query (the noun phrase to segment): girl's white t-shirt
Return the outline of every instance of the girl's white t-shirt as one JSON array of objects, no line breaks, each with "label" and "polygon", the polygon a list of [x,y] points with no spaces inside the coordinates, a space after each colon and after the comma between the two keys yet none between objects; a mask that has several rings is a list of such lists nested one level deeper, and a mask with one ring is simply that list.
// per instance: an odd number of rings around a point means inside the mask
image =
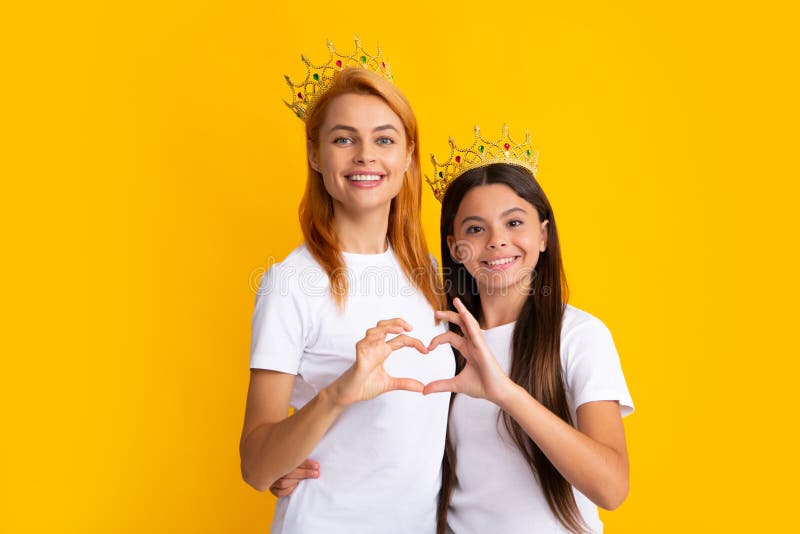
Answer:
[{"label": "girl's white t-shirt", "polygon": [[[278,500],[271,532],[282,534],[423,533],[435,531],[437,497],[441,481],[441,468],[450,394],[425,395],[398,390],[347,407],[309,456],[320,463],[320,478],[303,480],[291,495]],[[404,275],[392,249],[373,255],[344,253],[349,287],[344,310],[340,312],[330,295],[328,276],[303,244],[281,262],[272,266],[262,278],[253,317],[250,368],[273,370],[296,375],[290,404],[298,410],[349,368],[355,362],[355,344],[380,320],[401,317],[414,328],[406,334],[420,339],[426,346],[434,336],[446,331],[446,324],[435,324],[433,308]],[[383,365],[390,376],[414,378],[424,383],[454,376],[455,365],[451,347],[441,346],[425,356],[412,348],[397,349]]]},{"label": "girl's white t-shirt", "polygon": [[[504,534],[568,533],[551,512],[539,484],[505,428],[496,405],[488,401],[459,394],[454,399],[449,422],[450,435],[456,454],[456,481],[448,513],[448,526],[457,534],[500,532]],[[622,417],[633,412],[633,405],[610,332],[601,321],[587,313],[568,305],[564,314],[560,341],[561,361],[567,399],[573,422],[576,422],[576,409],[584,403],[602,400],[619,400]],[[512,338],[516,322],[483,331],[488,345],[506,374],[510,369]],[[593,533],[602,533],[603,526],[596,507],[589,499],[573,488],[575,499],[582,517]]]}]

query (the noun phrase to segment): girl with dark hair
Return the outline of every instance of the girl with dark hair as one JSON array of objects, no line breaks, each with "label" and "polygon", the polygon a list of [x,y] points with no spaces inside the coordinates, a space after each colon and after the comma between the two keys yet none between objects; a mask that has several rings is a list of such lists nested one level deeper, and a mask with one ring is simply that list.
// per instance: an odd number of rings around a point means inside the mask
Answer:
[{"label": "girl with dark hair", "polygon": [[434,338],[428,349],[449,343],[457,352],[457,376],[427,384],[423,393],[455,392],[451,406],[438,532],[467,533],[602,532],[596,505],[611,510],[622,504],[628,493],[628,460],[622,418],[634,409],[609,330],[596,318],[569,305],[555,218],[549,201],[535,179],[536,161],[527,137],[524,144],[513,143],[505,130],[500,142],[492,143],[480,138],[477,129],[474,147],[465,151],[454,146],[449,162],[435,166],[443,171],[432,187],[442,202],[441,231],[443,269],[450,310],[437,312],[437,317],[450,322],[451,330]]},{"label": "girl with dark hair", "polygon": [[[437,318],[450,322],[450,330],[435,337],[427,348],[431,350],[448,343],[457,353],[457,376],[428,383],[422,393],[453,392],[436,532],[461,534],[596,533],[603,532],[596,505],[611,510],[621,505],[628,493],[628,459],[622,418],[634,410],[611,334],[598,318],[567,304],[567,291],[555,218],[550,203],[535,178],[537,160],[528,137],[520,144],[511,140],[505,127],[499,142],[484,140],[476,128],[474,144],[466,149],[457,148],[451,139],[451,157],[441,165],[434,160],[436,171],[431,185],[437,198],[442,201],[441,230],[443,270],[449,310],[436,312]],[[288,481],[287,492],[297,483]]]}]

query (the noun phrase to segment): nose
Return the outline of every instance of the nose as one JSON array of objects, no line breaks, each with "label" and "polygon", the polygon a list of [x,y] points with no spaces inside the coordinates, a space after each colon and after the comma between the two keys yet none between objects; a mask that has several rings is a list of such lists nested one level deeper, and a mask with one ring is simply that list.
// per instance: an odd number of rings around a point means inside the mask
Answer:
[{"label": "nose", "polygon": [[489,237],[486,245],[489,250],[495,250],[507,246],[508,242],[505,233],[501,230],[490,230]]},{"label": "nose", "polygon": [[356,163],[362,164],[365,163],[370,163],[375,161],[374,148],[370,143],[361,143],[356,151],[354,159]]}]

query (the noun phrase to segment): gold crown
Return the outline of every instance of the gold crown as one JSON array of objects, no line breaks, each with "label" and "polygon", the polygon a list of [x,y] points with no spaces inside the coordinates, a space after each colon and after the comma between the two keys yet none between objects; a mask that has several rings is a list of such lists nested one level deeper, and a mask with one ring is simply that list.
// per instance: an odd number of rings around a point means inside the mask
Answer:
[{"label": "gold crown", "polygon": [[538,154],[531,145],[529,132],[525,131],[525,140],[521,143],[515,143],[508,134],[508,126],[504,124],[500,138],[496,141],[490,141],[482,137],[478,125],[474,129],[474,142],[467,148],[459,148],[452,137],[449,138],[450,154],[449,159],[440,165],[435,156],[430,155],[434,166],[434,180],[426,178],[436,198],[441,202],[449,185],[462,174],[469,170],[495,163],[502,163],[519,166],[525,168],[535,177],[537,170]]},{"label": "gold crown", "polygon": [[317,99],[330,88],[337,73],[346,67],[355,67],[364,68],[376,73],[393,82],[390,66],[385,60],[380,45],[375,56],[362,49],[359,37],[355,37],[355,51],[348,55],[338,52],[330,41],[326,41],[329,51],[329,57],[327,62],[319,65],[312,64],[305,55],[300,55],[307,69],[305,80],[298,84],[294,84],[288,76],[284,76],[286,81],[293,93],[292,102],[283,101],[300,119],[304,121]]}]

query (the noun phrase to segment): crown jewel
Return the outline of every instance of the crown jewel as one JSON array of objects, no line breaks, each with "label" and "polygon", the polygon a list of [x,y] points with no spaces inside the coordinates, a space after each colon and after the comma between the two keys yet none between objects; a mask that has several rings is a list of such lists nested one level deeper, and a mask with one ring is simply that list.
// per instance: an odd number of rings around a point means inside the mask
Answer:
[{"label": "crown jewel", "polygon": [[343,69],[349,67],[355,67],[364,68],[376,73],[393,82],[390,66],[384,58],[380,46],[377,47],[377,54],[373,55],[364,50],[358,37],[355,37],[355,51],[350,54],[343,54],[337,51],[332,43],[328,40],[329,57],[326,63],[315,65],[305,55],[301,55],[301,59],[306,66],[306,75],[304,81],[295,85],[288,76],[284,76],[287,83],[292,91],[292,102],[284,101],[287,106],[303,121],[318,98],[329,89],[336,74]]},{"label": "crown jewel", "polygon": [[475,126],[473,144],[466,148],[459,148],[452,137],[449,138],[450,156],[444,163],[439,163],[434,155],[430,155],[434,166],[434,176],[432,180],[426,176],[436,198],[441,202],[449,185],[462,174],[469,170],[495,163],[502,163],[514,165],[526,168],[535,177],[537,170],[538,154],[531,145],[529,132],[525,131],[525,140],[521,143],[517,143],[511,139],[508,133],[508,126],[504,124],[500,138],[496,141],[490,141],[481,136],[479,127]]}]

